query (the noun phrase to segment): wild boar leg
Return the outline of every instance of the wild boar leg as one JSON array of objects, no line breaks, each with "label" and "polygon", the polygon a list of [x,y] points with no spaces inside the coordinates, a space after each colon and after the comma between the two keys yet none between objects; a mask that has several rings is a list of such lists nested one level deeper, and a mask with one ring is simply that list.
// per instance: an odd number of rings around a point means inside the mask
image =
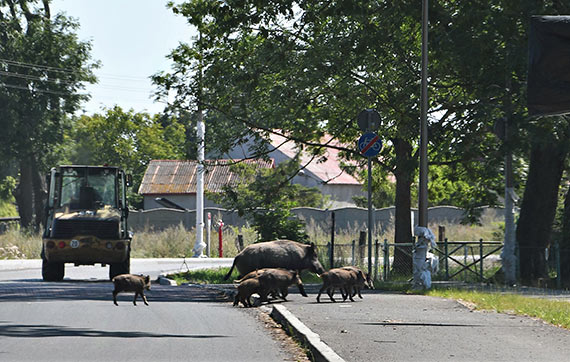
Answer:
[{"label": "wild boar leg", "polygon": [[342,287],[340,288],[342,299],[343,297],[343,302],[347,300],[345,299],[347,298],[350,291],[349,287]]},{"label": "wild boar leg", "polygon": [[303,284],[299,284],[297,285],[300,293],[303,297],[308,297],[308,296],[305,291],[304,288]]},{"label": "wild boar leg", "polygon": [[116,306],[118,306],[118,304],[116,298],[116,297],[118,293],[117,291],[113,291],[113,301]]},{"label": "wild boar leg", "polygon": [[332,287],[327,289],[327,293],[329,297],[332,302],[336,302],[336,301],[333,297],[335,291],[335,287]]},{"label": "wild boar leg", "polygon": [[349,286],[348,288],[347,286],[347,296],[349,297],[350,301],[354,302],[354,300],[352,294],[352,289],[350,288],[353,288]]},{"label": "wild boar leg", "polygon": [[320,297],[323,291],[327,290],[327,294],[328,292],[328,290],[326,285],[324,283],[323,285],[319,291],[316,299],[318,300],[316,301],[320,303]]},{"label": "wild boar leg", "polygon": [[144,304],[148,306],[150,304],[148,304],[146,296],[145,297],[144,292],[142,292],[140,293],[143,300]]},{"label": "wild boar leg", "polygon": [[137,304],[136,303],[137,295],[138,297],[138,292],[135,292],[134,296],[133,303],[136,307]]},{"label": "wild boar leg", "polygon": [[288,292],[288,287],[282,287],[280,290],[280,295],[281,299],[284,299],[282,300],[287,301],[286,296],[287,298]]}]

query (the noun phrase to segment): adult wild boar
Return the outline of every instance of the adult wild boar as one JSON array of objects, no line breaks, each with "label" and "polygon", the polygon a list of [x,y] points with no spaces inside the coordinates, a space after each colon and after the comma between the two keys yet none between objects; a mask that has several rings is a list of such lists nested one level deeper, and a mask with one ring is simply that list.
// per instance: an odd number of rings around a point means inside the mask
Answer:
[{"label": "adult wild boar", "polygon": [[281,268],[293,270],[302,270],[307,269],[319,275],[325,271],[318,260],[315,243],[309,245],[289,240],[276,240],[274,241],[262,242],[250,245],[240,252],[234,259],[232,266],[223,280],[228,280],[235,266],[239,273],[238,280],[251,271],[264,268]]},{"label": "adult wild boar", "polygon": [[137,275],[131,274],[122,274],[114,277],[111,281],[114,283],[113,298],[114,304],[118,305],[116,298],[117,294],[121,292],[135,292],[133,303],[136,307],[136,300],[138,295],[140,294],[145,305],[149,305],[144,294],[144,289],[150,290],[151,286],[150,276]]}]

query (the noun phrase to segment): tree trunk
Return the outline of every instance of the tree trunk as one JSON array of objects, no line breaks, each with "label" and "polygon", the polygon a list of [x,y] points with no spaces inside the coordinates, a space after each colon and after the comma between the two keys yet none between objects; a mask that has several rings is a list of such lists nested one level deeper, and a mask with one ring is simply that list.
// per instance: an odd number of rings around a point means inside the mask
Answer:
[{"label": "tree trunk", "polygon": [[23,229],[27,229],[32,225],[33,219],[33,198],[32,175],[32,168],[28,158],[23,158],[20,162],[20,180],[15,192],[15,196],[18,208],[20,219],[20,224]]},{"label": "tree trunk", "polygon": [[552,227],[557,205],[559,184],[561,180],[566,152],[561,142],[551,141],[552,142],[536,143],[531,147],[530,161],[528,175],[518,223],[517,222],[516,237],[519,248],[519,259],[521,282],[528,285],[533,284],[537,278],[543,278],[547,276],[547,267],[545,257],[545,248],[549,246]]},{"label": "tree trunk", "polygon": [[[408,141],[399,138],[394,140],[396,159],[396,166],[394,174],[396,179],[395,210],[395,243],[412,243],[411,215],[411,194],[410,189],[413,178],[413,171],[415,164],[412,158],[412,147]],[[411,275],[412,271],[412,248],[407,246],[396,247],[394,253],[393,272],[397,274]]]},{"label": "tree trunk", "polygon": [[45,203],[47,196],[47,187],[44,178],[38,168],[37,162],[33,156],[31,158],[31,172],[33,189],[34,205],[34,225],[35,231],[39,231],[44,220],[45,214]]}]

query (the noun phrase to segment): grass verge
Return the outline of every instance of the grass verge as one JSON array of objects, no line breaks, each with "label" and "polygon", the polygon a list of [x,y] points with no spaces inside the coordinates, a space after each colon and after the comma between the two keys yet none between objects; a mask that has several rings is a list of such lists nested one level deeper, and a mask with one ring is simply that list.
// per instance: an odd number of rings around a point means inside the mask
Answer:
[{"label": "grass verge", "polygon": [[559,327],[570,329],[570,303],[565,301],[560,301],[529,297],[513,294],[503,294],[472,291],[466,291],[454,289],[435,289],[425,292],[425,295],[440,297],[451,299],[466,301],[472,304],[475,309],[482,310],[492,310],[503,313],[534,317]]},{"label": "grass verge", "polygon": [[[223,280],[223,278],[229,271],[230,267],[222,267],[220,268],[195,270],[179,273],[169,275],[170,278],[176,281],[179,285],[183,283],[208,284],[231,284],[238,277],[238,273],[234,270],[232,274],[228,280]],[[320,283],[322,282],[318,276],[308,271],[303,271],[301,274],[301,278],[304,283]]]}]

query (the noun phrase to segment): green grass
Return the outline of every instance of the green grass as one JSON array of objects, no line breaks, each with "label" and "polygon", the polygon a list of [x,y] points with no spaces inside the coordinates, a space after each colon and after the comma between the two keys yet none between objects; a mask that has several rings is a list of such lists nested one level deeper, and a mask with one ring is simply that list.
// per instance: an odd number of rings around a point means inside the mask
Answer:
[{"label": "green grass", "polygon": [[220,267],[222,268],[207,269],[203,269],[171,274],[168,277],[176,281],[179,285],[184,283],[205,284],[229,284],[233,282],[233,279],[231,278],[226,281],[223,280],[223,278],[227,273],[229,271],[229,267]]},{"label": "green grass", "polygon": [[[230,268],[228,267],[220,267],[222,268],[196,270],[173,274],[169,275],[169,278],[174,279],[179,285],[183,283],[206,284],[231,284],[239,276],[235,268],[231,276],[228,280],[223,280],[223,278],[228,272]],[[301,274],[301,278],[304,284],[322,283],[319,277],[315,274],[308,271],[303,271]]]},{"label": "green grass", "polygon": [[565,301],[558,301],[539,298],[527,297],[514,294],[505,294],[458,290],[456,289],[434,289],[424,293],[426,295],[458,300],[466,301],[473,304],[476,310],[493,310],[502,313],[506,313],[533,317],[541,319],[551,324],[568,329],[570,329],[570,303]]},{"label": "green grass", "polygon": [[468,302],[475,310],[489,310],[502,313],[533,317],[538,318],[546,322],[559,327],[570,329],[570,302],[531,297],[521,295],[505,293],[506,294],[498,293],[471,291],[449,288],[434,288],[427,291],[412,291],[410,283],[393,283],[375,282],[375,289],[410,294],[419,294],[450,299]]}]

